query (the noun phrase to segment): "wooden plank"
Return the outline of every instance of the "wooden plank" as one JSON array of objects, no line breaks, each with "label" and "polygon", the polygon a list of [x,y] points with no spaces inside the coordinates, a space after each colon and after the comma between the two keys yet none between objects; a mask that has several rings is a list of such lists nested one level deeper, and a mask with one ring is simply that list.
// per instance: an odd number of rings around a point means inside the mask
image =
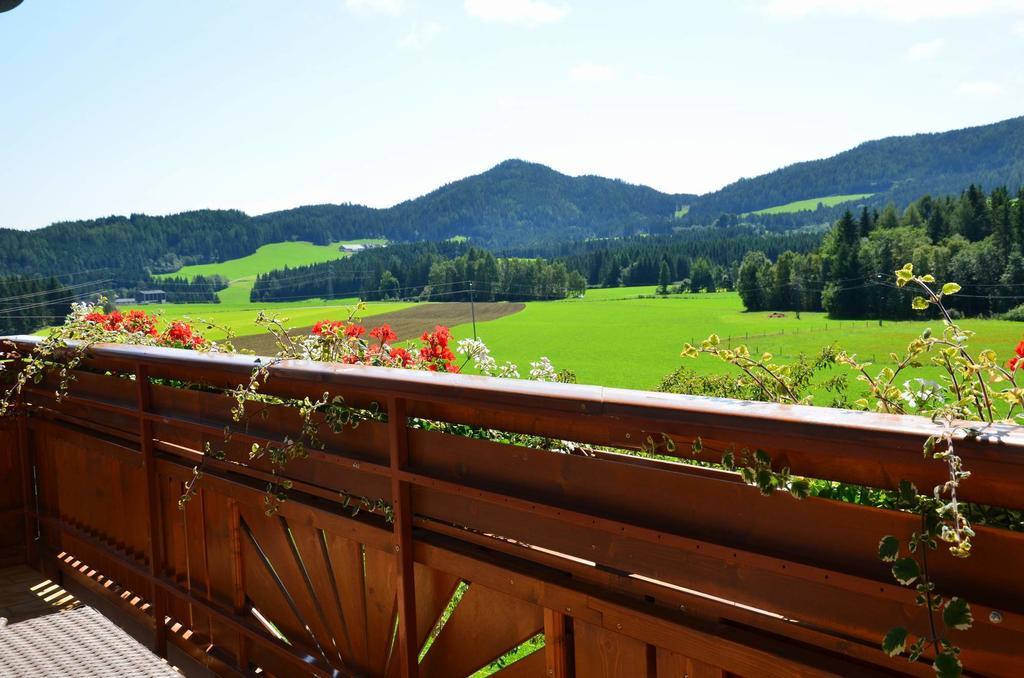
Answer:
[{"label": "wooden plank", "polygon": [[488,588],[472,581],[452,614],[424,658],[421,672],[427,677],[464,676],[474,673],[543,630],[543,609]]},{"label": "wooden plank", "polygon": [[492,674],[501,678],[533,678],[552,675],[546,672],[544,653],[543,650],[538,650]]},{"label": "wooden plank", "polygon": [[575,658],[577,675],[595,678],[617,678],[623,676],[635,676],[640,677],[649,675],[647,645],[637,640],[602,628],[598,626],[577,620],[574,625]]},{"label": "wooden plank", "polygon": [[545,636],[544,659],[544,667],[549,678],[570,678],[574,664],[572,655],[573,641],[571,631],[571,618],[558,611],[544,608],[544,632]]},{"label": "wooden plank", "polygon": [[417,626],[415,579],[412,542],[412,507],[409,485],[400,478],[399,473],[408,465],[408,433],[405,400],[396,398],[388,400],[388,421],[391,479],[391,492],[397,578],[396,583],[398,625],[396,647],[402,678],[414,678],[419,674],[418,657],[419,648]]},{"label": "wooden plank", "polygon": [[656,678],[725,678],[725,673],[721,668],[660,648],[656,648]]},{"label": "wooden plank", "polygon": [[[813,498],[797,501],[784,492],[765,498],[756,489],[733,481],[734,474],[697,472],[679,464],[634,464],[630,458],[596,459],[417,430],[410,437],[411,470],[463,486],[470,497],[475,487],[556,507],[624,523],[631,536],[630,526],[639,526],[765,555],[786,561],[788,574],[796,572],[800,563],[879,581],[885,589],[904,593],[892,585],[887,567],[876,558],[877,543],[883,534],[910,535],[917,527],[918,518],[904,513],[878,510],[854,504]],[[952,558],[943,548],[930,561],[934,578],[972,601],[1024,611],[1024,587],[1017,576],[999,565],[1002,558],[1024,559],[1024,534],[981,528],[978,544],[988,544],[988,548],[978,548],[968,560]],[[843,539],[835,539],[835,525],[843,525]],[[878,595],[878,586],[872,585],[861,591]],[[811,576],[817,580],[824,575],[814,571]],[[732,552],[723,555],[732,562]],[[593,559],[593,554],[575,554]]]}]

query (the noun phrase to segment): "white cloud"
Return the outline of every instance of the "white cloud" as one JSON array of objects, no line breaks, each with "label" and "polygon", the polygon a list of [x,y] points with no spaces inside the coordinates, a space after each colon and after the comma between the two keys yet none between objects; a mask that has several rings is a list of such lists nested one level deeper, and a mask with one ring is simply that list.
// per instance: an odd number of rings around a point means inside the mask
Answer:
[{"label": "white cloud", "polygon": [[907,54],[910,59],[915,61],[928,59],[936,55],[943,48],[944,41],[940,39],[935,39],[929,41],[919,42],[912,45],[908,50]]},{"label": "white cloud", "polygon": [[608,81],[614,79],[617,74],[615,69],[608,65],[585,62],[573,66],[569,71],[569,78],[574,81],[581,82],[593,82]]},{"label": "white cloud", "polygon": [[399,39],[398,44],[400,47],[408,49],[420,49],[424,48],[432,42],[443,31],[443,27],[439,23],[432,21],[416,22],[409,31]]},{"label": "white cloud", "polygon": [[406,0],[345,0],[346,7],[350,10],[361,13],[378,13],[392,15],[398,15],[403,13],[406,8]]},{"label": "white cloud", "polygon": [[998,83],[990,81],[968,81],[960,84],[956,89],[957,94],[962,96],[983,97],[993,96],[1001,93],[1003,90],[1002,86]]},{"label": "white cloud", "polygon": [[1024,36],[1024,21],[1022,21],[1014,24],[1011,28],[1012,32],[1018,35]]},{"label": "white cloud", "polygon": [[487,22],[498,22],[527,25],[536,25],[556,22],[565,18],[569,12],[569,7],[563,3],[556,4],[540,0],[464,0],[464,9],[469,15]]},{"label": "white cloud", "polygon": [[762,6],[765,12],[772,15],[791,18],[798,18],[813,14],[863,15],[886,20],[905,21],[916,21],[924,19],[935,19],[1001,15],[1024,15],[1024,4],[1019,0],[769,0]]}]

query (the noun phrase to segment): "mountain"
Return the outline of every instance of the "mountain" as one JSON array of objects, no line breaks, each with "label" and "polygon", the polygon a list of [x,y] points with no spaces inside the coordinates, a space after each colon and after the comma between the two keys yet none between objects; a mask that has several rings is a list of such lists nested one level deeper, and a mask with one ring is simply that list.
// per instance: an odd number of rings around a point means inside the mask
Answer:
[{"label": "mountain", "polygon": [[37,274],[85,272],[87,278],[97,269],[110,269],[115,277],[134,279],[149,272],[168,272],[188,264],[214,262],[246,255],[265,243],[304,239],[319,244],[363,237],[384,237],[394,241],[442,240],[463,236],[485,246],[514,247],[547,240],[621,236],[671,231],[674,211],[696,198],[692,195],[668,195],[647,187],[595,176],[570,177],[539,164],[510,159],[485,172],[446,185],[426,195],[382,210],[350,204],[306,206],[252,217],[235,210],[204,210],[159,217],[141,215],[59,223],[34,231],[0,230],[0,273]]},{"label": "mountain", "polygon": [[[1015,189],[1024,183],[1024,116],[991,124],[944,132],[891,137],[864,143],[829,158],[797,163],[754,178],[741,179],[718,190],[701,196],[691,204],[686,220],[696,223],[706,223],[723,214],[742,214],[795,201],[837,195],[872,193],[869,204],[882,205],[891,200],[901,207],[924,195],[958,194],[972,183],[989,188],[1005,184]],[[826,210],[825,221],[837,210]]]}]

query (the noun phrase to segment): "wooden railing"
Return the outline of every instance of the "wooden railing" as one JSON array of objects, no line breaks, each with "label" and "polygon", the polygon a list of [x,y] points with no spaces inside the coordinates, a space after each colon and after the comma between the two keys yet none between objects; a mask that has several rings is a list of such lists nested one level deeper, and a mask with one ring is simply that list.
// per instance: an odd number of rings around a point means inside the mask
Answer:
[{"label": "wooden railing", "polygon": [[[19,422],[0,437],[22,480],[2,486],[22,508],[14,510],[30,559],[118,599],[151,625],[158,653],[170,642],[191,651],[217,673],[289,675],[467,676],[527,642],[543,648],[500,668],[499,676],[632,676],[933,675],[930,665],[885,657],[878,641],[895,624],[925,635],[929,621],[910,590],[896,585],[875,552],[882,535],[910,536],[920,520],[914,515],[818,498],[765,497],[726,471],[658,458],[635,454],[647,439],[676,441],[674,454],[689,459],[695,437],[704,441],[698,457],[715,462],[727,446],[762,448],[798,475],[890,489],[903,478],[927,489],[943,480],[943,466],[922,456],[922,443],[937,427],[926,419],[600,388],[300,362],[277,363],[261,392],[289,398],[340,394],[351,407],[378,404],[388,417],[334,433],[321,425],[324,448],[288,465],[289,496],[273,516],[264,513],[265,488],[275,478],[266,459],[249,459],[250,445],[295,437],[300,421],[294,410],[271,405],[243,426],[231,421],[232,400],[216,390],[246,383],[255,363],[252,358],[103,344],[91,348],[66,399],[56,401],[53,381],[28,388]],[[954,559],[941,548],[929,560],[941,593],[963,596],[973,605],[975,628],[954,635],[969,673],[1011,676],[1024,671],[1024,534],[981,526],[970,559]],[[992,427],[957,444],[972,477],[962,485],[961,500],[1024,510],[1024,429]],[[587,444],[586,453],[572,454],[461,436],[410,424],[410,419],[463,424]],[[393,522],[372,511],[353,512],[341,493],[383,500],[393,508]],[[177,503],[201,460],[203,475],[182,510]],[[208,444],[226,457],[201,454]]]}]

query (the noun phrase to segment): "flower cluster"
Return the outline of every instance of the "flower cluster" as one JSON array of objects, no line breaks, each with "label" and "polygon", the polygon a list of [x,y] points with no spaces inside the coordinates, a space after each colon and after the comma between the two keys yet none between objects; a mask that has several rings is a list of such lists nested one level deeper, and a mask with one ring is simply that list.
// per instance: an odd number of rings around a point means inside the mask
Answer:
[{"label": "flower cluster", "polygon": [[176,321],[171,323],[167,330],[159,337],[161,345],[175,348],[194,349],[204,345],[206,341],[203,337],[196,333],[188,323],[181,321]]},{"label": "flower cluster", "polygon": [[387,324],[372,328],[368,333],[364,327],[350,320],[340,321],[326,319],[318,322],[312,328],[309,336],[299,344],[301,356],[306,359],[347,364],[377,366],[447,372],[459,372],[459,367],[449,346],[451,334],[447,327],[438,326],[431,332],[426,332],[420,337],[421,347],[412,349],[391,345],[399,339],[397,333]]},{"label": "flower cluster", "polygon": [[206,346],[208,342],[185,321],[173,321],[162,334],[158,329],[159,317],[140,310],[132,310],[125,313],[116,310],[109,313],[103,312],[100,305],[81,304],[74,307],[66,326],[72,330],[70,338],[76,338],[97,341],[125,343],[140,343],[174,348],[195,349]]},{"label": "flower cluster", "polygon": [[474,368],[480,373],[487,376],[510,378],[519,378],[520,376],[517,365],[508,361],[499,366],[491,354],[489,349],[483,342],[478,339],[467,338],[459,341],[456,349],[459,354],[465,355],[472,359]]},{"label": "flower cluster", "polygon": [[123,332],[133,334],[140,334],[157,337],[158,316],[150,315],[141,310],[132,310],[124,314],[116,310],[106,315],[101,311],[91,310],[82,316],[83,320],[100,326],[105,330],[112,332]]}]

